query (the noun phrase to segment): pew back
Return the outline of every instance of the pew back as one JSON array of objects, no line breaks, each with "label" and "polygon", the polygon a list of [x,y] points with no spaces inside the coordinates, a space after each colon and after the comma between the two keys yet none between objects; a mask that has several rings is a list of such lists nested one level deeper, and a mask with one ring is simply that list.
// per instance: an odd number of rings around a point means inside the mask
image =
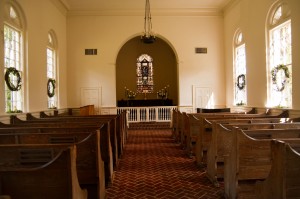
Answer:
[{"label": "pew back", "polygon": [[[68,145],[17,145],[0,145],[0,152],[1,156],[0,165],[0,177],[1,191],[0,195],[9,195],[11,198],[18,199],[28,198],[33,199],[39,199],[41,198],[50,199],[54,198],[59,199],[87,199],[87,191],[80,188],[77,177],[76,168],[76,146],[71,147]],[[51,150],[52,154],[48,154]]]},{"label": "pew back", "polygon": [[[257,139],[250,137],[244,133],[242,129],[235,128],[233,131],[233,147],[228,155],[225,159],[224,181],[225,187],[225,195],[230,198],[237,198],[242,197],[255,198],[255,182],[258,180],[262,180],[267,178],[269,174],[271,167],[271,139]],[[299,139],[299,135],[297,137],[289,140]],[[283,138],[285,140],[289,139]]]},{"label": "pew back", "polygon": [[89,189],[89,195],[99,198],[105,198],[105,184],[111,183],[113,174],[111,149],[109,140],[107,135],[98,128],[96,130],[94,127],[89,130],[85,128],[72,128],[30,127],[13,127],[9,128],[0,128],[0,144],[20,144],[18,145],[27,144],[53,144],[66,143],[71,145],[76,144],[77,146],[77,168],[78,178],[81,186],[90,188],[95,187],[94,189]]}]

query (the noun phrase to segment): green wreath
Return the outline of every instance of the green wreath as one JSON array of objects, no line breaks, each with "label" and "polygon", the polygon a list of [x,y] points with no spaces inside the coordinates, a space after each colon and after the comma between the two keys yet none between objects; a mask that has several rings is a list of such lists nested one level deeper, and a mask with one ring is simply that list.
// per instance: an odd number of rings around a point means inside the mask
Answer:
[{"label": "green wreath", "polygon": [[[21,81],[22,83],[21,76],[20,71],[19,71],[15,68],[14,67],[10,67],[6,69],[5,76],[5,80],[6,84],[10,91],[19,91],[21,88]],[[17,84],[15,85],[11,77],[13,76],[16,77],[16,82]]]},{"label": "green wreath", "polygon": [[55,87],[56,81],[56,80],[52,78],[49,78],[47,84],[47,94],[49,98],[50,96],[50,98],[54,96],[55,94],[55,89],[56,85]]},{"label": "green wreath", "polygon": [[[288,67],[285,65],[281,64],[275,67],[271,70],[272,80],[272,82],[275,86],[275,90],[280,92],[284,90],[285,89],[285,85],[288,80],[290,77],[290,73]],[[277,73],[281,70],[283,70],[285,75],[285,79],[281,82],[281,87],[278,86],[277,77]]]},{"label": "green wreath", "polygon": [[243,90],[245,88],[246,82],[245,78],[245,74],[240,74],[237,78],[237,86],[239,90]]}]

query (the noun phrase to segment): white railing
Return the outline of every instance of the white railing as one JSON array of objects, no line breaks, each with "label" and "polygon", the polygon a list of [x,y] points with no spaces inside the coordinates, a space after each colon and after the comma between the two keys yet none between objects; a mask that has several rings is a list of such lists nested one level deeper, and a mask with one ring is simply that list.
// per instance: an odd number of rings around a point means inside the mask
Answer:
[{"label": "white railing", "polygon": [[159,107],[119,107],[117,108],[117,112],[119,113],[125,110],[126,110],[127,114],[127,121],[128,123],[141,122],[171,122],[172,120],[172,110],[177,109],[177,107],[175,106],[167,106],[163,107],[161,106]]}]

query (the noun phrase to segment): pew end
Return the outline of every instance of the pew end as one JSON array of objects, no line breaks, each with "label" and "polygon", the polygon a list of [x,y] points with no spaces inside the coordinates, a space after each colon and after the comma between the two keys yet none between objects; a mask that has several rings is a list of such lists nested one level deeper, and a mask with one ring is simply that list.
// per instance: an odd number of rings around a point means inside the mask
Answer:
[{"label": "pew end", "polygon": [[272,165],[271,170],[269,176],[265,180],[256,182],[255,192],[258,198],[264,199],[268,199],[270,198],[274,199],[289,198],[300,198],[300,155],[299,151],[300,145],[300,139],[291,139],[289,140],[272,140],[271,144],[272,154]]}]

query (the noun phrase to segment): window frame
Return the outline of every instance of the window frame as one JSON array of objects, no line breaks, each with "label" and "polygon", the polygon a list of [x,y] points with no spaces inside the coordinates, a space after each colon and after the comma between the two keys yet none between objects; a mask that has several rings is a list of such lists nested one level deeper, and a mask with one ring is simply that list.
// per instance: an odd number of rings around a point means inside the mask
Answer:
[{"label": "window frame", "polygon": [[[246,84],[247,77],[247,73],[246,50],[246,44],[244,38],[244,36],[241,30],[242,29],[237,29],[237,30],[234,36],[233,43],[233,64],[234,62],[233,69],[233,80],[234,90],[233,88],[234,95],[234,99],[233,101],[234,105],[239,106],[243,106],[247,105],[247,82]],[[238,53],[239,48],[240,49],[243,48],[244,50],[244,58],[245,58],[244,62],[244,66],[238,66],[239,62],[237,61],[238,57],[237,53]],[[241,90],[238,86],[238,79],[240,79],[240,78],[244,79],[244,84],[242,89]],[[244,99],[241,100],[240,97],[238,100],[238,94],[242,95],[241,92],[244,92]],[[240,71],[245,71],[241,73]],[[239,69],[237,68],[240,67]]]},{"label": "window frame", "polygon": [[[10,91],[7,86],[5,81],[4,84],[4,109],[5,113],[16,113],[25,112],[26,110],[25,104],[26,104],[25,100],[26,82],[26,71],[25,62],[26,64],[25,57],[25,38],[26,26],[23,13],[21,7],[14,1],[6,1],[4,5],[4,20],[2,25],[3,27],[3,32],[7,28],[18,33],[19,37],[18,42],[19,42],[18,49],[15,49],[16,52],[18,52],[18,58],[14,56],[14,60],[18,61],[19,68],[17,68],[14,66],[19,72],[21,79],[21,86],[20,90],[16,91]],[[6,62],[5,60],[7,56],[5,51],[7,50],[5,44],[5,34],[3,34],[3,61],[4,65],[3,68],[4,74],[10,66],[6,67]],[[16,100],[9,99],[12,94],[18,99]],[[12,9],[14,16],[11,15]],[[9,105],[12,101],[14,104]]]},{"label": "window frame", "polygon": [[[290,57],[290,63],[287,63],[284,61],[280,63],[273,60],[274,55],[272,55],[273,50],[272,45],[274,43],[272,34],[277,30],[279,30],[288,25],[291,32],[291,23],[290,10],[287,4],[281,1],[276,3],[272,6],[268,15],[268,18],[266,26],[267,45],[266,49],[267,53],[267,70],[266,68],[267,74],[267,106],[277,108],[293,108],[293,103],[292,96],[293,98],[292,87],[293,87],[292,82],[292,40],[292,35],[290,31],[290,54],[289,59]],[[283,66],[287,68],[289,74],[289,78],[283,80],[280,84],[285,85],[284,90],[280,91],[274,89],[274,75],[271,74],[273,69],[273,71],[281,65],[285,65]],[[277,13],[281,8],[281,13],[279,17],[275,21],[274,18],[279,13]],[[283,73],[278,77],[282,79]],[[276,79],[278,78],[277,76],[278,72],[276,72]],[[277,98],[278,102],[275,101]]]},{"label": "window frame", "polygon": [[[48,40],[46,48],[46,55],[47,59],[46,63],[46,67],[47,87],[47,108],[50,109],[56,109],[58,106],[58,86],[57,75],[58,77],[57,70],[57,41],[55,33],[52,29],[48,33]],[[51,71],[50,71],[49,70],[48,55],[48,51],[49,49],[52,53],[52,66]],[[52,84],[56,85],[55,86],[53,96],[49,96],[49,86],[53,86]],[[49,72],[52,74],[50,75],[49,76]]]}]

